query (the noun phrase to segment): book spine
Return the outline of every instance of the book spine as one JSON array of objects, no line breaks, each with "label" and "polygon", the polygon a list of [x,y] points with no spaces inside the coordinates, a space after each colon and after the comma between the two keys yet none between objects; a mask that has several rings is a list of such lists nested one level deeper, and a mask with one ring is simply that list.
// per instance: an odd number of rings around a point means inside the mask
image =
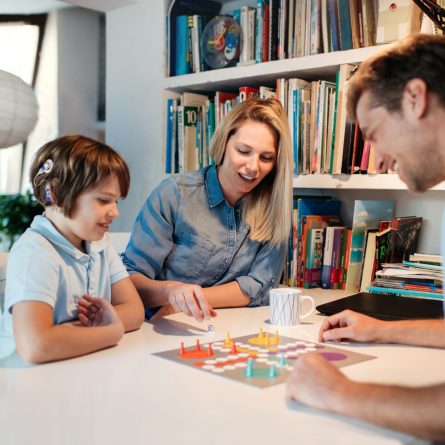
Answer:
[{"label": "book spine", "polygon": [[412,297],[425,298],[443,300],[444,298],[443,294],[438,294],[426,292],[417,291],[401,289],[388,288],[384,287],[374,286],[368,286],[367,291],[371,293],[393,294],[399,296]]},{"label": "book spine", "polygon": [[176,16],[176,47],[175,70],[175,75],[179,75],[188,74],[190,71],[189,57],[188,38],[188,16],[186,15]]},{"label": "book spine", "polygon": [[260,64],[263,60],[263,43],[264,21],[264,7],[263,0],[257,0],[256,11],[256,26],[255,49],[255,62]]},{"label": "book spine", "polygon": [[330,287],[331,270],[332,264],[333,241],[334,235],[334,227],[326,227],[325,232],[325,244],[323,254],[323,262],[321,278],[321,287],[325,289],[329,289]]}]

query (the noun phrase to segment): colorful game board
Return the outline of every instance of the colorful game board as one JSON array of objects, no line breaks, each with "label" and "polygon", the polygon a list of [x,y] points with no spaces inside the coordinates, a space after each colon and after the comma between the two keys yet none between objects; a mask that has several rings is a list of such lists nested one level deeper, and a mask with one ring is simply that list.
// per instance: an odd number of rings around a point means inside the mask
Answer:
[{"label": "colorful game board", "polygon": [[217,374],[261,388],[265,388],[285,381],[289,373],[292,369],[293,363],[301,355],[309,352],[316,351],[338,367],[343,367],[375,358],[375,357],[330,346],[287,337],[280,337],[278,332],[272,335],[260,331],[258,335],[249,335],[231,339],[228,332],[225,340],[201,344],[197,339],[196,346],[185,348],[182,342],[180,348],[152,354],[208,372]]}]

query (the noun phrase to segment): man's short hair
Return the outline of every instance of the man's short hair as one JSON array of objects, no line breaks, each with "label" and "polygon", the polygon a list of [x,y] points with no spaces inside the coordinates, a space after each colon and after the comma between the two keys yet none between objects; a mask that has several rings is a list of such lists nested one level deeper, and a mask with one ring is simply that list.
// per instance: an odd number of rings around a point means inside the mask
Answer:
[{"label": "man's short hair", "polygon": [[437,95],[441,103],[445,106],[445,36],[421,34],[413,34],[394,44],[364,61],[348,83],[347,92],[347,110],[352,119],[356,119],[357,104],[362,94],[368,91],[371,95],[371,103],[373,107],[383,106],[390,111],[400,111],[402,95],[406,85],[411,79],[418,78],[423,80],[428,87],[428,91]]}]

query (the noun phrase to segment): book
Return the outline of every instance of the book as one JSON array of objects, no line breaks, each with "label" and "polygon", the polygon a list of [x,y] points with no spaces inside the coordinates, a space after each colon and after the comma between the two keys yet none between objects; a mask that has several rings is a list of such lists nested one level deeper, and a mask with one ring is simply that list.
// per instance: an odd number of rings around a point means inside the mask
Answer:
[{"label": "book", "polygon": [[340,280],[340,272],[341,250],[343,242],[344,232],[345,227],[335,227],[333,241],[332,252],[331,265],[329,285],[330,289],[338,289]]},{"label": "book", "polygon": [[257,88],[244,86],[239,88],[239,101],[240,103],[250,98],[259,96],[259,88]]},{"label": "book", "polygon": [[298,255],[298,264],[297,269],[298,271],[297,286],[303,286],[306,278],[306,269],[307,249],[309,245],[308,240],[308,236],[310,231],[316,228],[323,229],[328,226],[334,226],[340,224],[341,219],[339,215],[304,215],[301,222],[301,226],[299,234]]},{"label": "book", "polygon": [[370,286],[373,281],[373,276],[375,271],[376,255],[376,239],[377,231],[373,230],[369,230],[367,234],[366,246],[365,251],[363,265],[363,269],[361,281],[360,292],[366,292],[368,286]]},{"label": "book", "polygon": [[310,288],[319,287],[321,284],[321,276],[323,256],[323,252],[324,228],[315,228],[309,230],[307,242],[307,249],[305,273],[303,287],[306,288]]},{"label": "book", "polygon": [[176,42],[175,75],[182,75],[190,73],[190,52],[188,34],[188,15],[181,15],[176,17],[176,35],[177,39]]},{"label": "book", "polygon": [[330,289],[331,279],[332,257],[334,243],[334,239],[335,227],[326,227],[325,232],[323,255],[322,271],[321,276],[321,287],[324,289]]},{"label": "book", "polygon": [[410,255],[415,253],[419,239],[422,222],[422,217],[409,216],[411,217],[397,217],[392,219],[390,224],[391,230],[391,236],[389,242],[388,253],[386,258],[386,262],[395,263],[401,262],[404,260],[408,260]]},{"label": "book", "polygon": [[170,98],[167,100],[166,111],[167,117],[166,115],[165,146],[165,173],[169,174],[174,172],[174,158],[176,135],[176,110],[177,104],[176,99]]},{"label": "book", "polygon": [[393,217],[395,203],[391,200],[355,200],[352,227],[352,233],[349,263],[346,286],[346,290],[350,292],[359,292],[360,286],[366,239],[367,230],[372,229],[377,229],[380,220],[385,220]]},{"label": "book", "polygon": [[334,221],[330,218],[335,218],[335,221],[339,221],[340,215],[341,202],[337,200],[321,197],[321,199],[305,198],[301,198],[297,199],[297,208],[298,210],[296,236],[297,236],[296,269],[296,281],[298,286],[302,287],[304,280],[304,273],[306,253],[307,237],[307,232],[309,228],[315,228],[315,226],[311,227],[308,223],[312,220],[325,221]]},{"label": "book", "polygon": [[[180,24],[181,32],[186,32],[186,35],[177,34],[178,27],[177,16],[199,15],[203,17],[212,17],[218,15],[221,9],[221,3],[211,0],[207,0],[204,2],[200,0],[172,0],[169,5],[167,12],[165,26],[166,36],[166,48],[165,55],[166,61],[165,65],[166,69],[165,72],[166,76],[172,76],[176,75],[178,68],[176,64],[178,53],[178,46],[188,45],[188,26],[183,27],[184,23]],[[179,66],[179,71],[182,71],[184,67]],[[181,48],[179,54],[185,49]],[[181,63],[185,63],[182,59]],[[184,19],[179,20],[184,21]]]},{"label": "book", "polygon": [[385,294],[392,295],[390,294],[401,296],[423,298],[436,299],[443,300],[444,298],[443,293],[436,293],[430,292],[409,290],[403,289],[396,289],[384,287],[374,286],[370,285],[367,289],[368,292],[373,293]]},{"label": "book", "polygon": [[343,52],[343,50],[353,49],[352,36],[351,21],[350,0],[338,0],[338,9],[339,13],[338,15],[339,21],[340,43],[340,48]]},{"label": "book", "polygon": [[409,261],[416,262],[435,264],[442,264],[443,260],[441,255],[433,254],[414,253],[409,256]]},{"label": "book", "polygon": [[339,174],[342,172],[343,150],[345,142],[345,136],[347,124],[347,112],[346,108],[347,90],[347,83],[356,68],[356,65],[348,64],[344,64],[340,66],[339,73],[337,77],[338,80],[336,88],[337,92],[337,100],[335,122],[335,138],[332,165],[332,174]]}]

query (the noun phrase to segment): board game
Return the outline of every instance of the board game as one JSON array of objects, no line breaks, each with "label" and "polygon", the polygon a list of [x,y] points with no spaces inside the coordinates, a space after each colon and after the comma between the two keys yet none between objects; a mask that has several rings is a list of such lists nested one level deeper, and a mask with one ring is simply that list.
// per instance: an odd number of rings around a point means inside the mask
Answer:
[{"label": "board game", "polygon": [[293,363],[301,355],[310,352],[317,352],[338,367],[351,365],[375,358],[376,357],[322,344],[281,336],[278,331],[273,334],[260,330],[258,335],[248,335],[235,338],[231,338],[228,332],[225,341],[218,341],[201,344],[198,339],[194,346],[185,348],[183,342],[178,349],[160,352],[153,355],[168,359],[203,371],[220,375],[238,381],[261,388],[269,387],[286,381],[289,373],[292,369]]}]

